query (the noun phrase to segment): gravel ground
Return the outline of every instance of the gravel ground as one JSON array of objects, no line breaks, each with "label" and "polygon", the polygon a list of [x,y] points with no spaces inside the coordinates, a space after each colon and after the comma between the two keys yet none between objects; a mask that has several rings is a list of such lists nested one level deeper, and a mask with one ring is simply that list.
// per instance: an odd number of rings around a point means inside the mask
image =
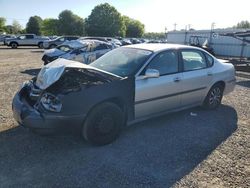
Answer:
[{"label": "gravel ground", "polygon": [[[63,134],[47,137],[38,136],[17,125],[12,116],[11,103],[14,93],[18,90],[20,83],[30,78],[37,73],[42,64],[41,59],[41,50],[34,48],[25,48],[13,50],[0,47],[0,152],[0,187],[105,187],[223,187],[250,187],[250,93],[250,79],[237,76],[237,85],[235,91],[224,98],[222,106],[214,111],[205,111],[199,108],[195,108],[149,120],[127,127],[118,140],[109,145],[101,147],[93,147],[82,140],[78,134]],[[191,112],[196,113],[198,116],[190,116]]]}]

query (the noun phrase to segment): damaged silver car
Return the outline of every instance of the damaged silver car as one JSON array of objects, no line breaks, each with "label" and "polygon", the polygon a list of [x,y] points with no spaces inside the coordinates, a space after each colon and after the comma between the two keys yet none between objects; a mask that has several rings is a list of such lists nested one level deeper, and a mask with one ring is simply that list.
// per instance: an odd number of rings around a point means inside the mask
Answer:
[{"label": "damaged silver car", "polygon": [[45,65],[55,60],[60,57],[65,59],[77,61],[85,64],[89,64],[114,48],[108,43],[102,41],[94,40],[74,40],[72,41],[67,41],[62,44],[62,45],[55,47],[57,48],[50,49],[45,51],[43,56],[42,59]]},{"label": "damaged silver car", "polygon": [[215,109],[220,105],[223,95],[230,93],[234,89],[235,83],[235,71],[232,64],[224,63],[220,61],[205,51],[199,48],[181,45],[161,44],[140,44],[117,48],[109,52],[89,65],[60,58],[43,67],[37,76],[30,81],[23,84],[21,88],[14,97],[12,106],[14,117],[18,123],[35,131],[39,132],[62,129],[65,127],[75,128],[79,130],[84,138],[91,143],[99,145],[108,144],[117,138],[121,131],[124,125],[129,124],[167,113],[192,107],[201,105],[208,109]]}]

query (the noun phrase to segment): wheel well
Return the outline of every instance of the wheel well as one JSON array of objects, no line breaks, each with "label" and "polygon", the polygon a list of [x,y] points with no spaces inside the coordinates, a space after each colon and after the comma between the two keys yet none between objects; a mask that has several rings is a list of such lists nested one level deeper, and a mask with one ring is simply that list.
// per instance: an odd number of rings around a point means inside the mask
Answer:
[{"label": "wheel well", "polygon": [[128,117],[126,116],[128,116],[127,113],[127,108],[125,104],[122,99],[118,98],[114,97],[116,98],[110,98],[106,100],[100,102],[91,107],[91,108],[88,113],[92,111],[95,107],[103,103],[108,102],[114,103],[116,105],[125,113],[126,121]]},{"label": "wheel well", "polygon": [[18,45],[18,43],[14,41],[9,43],[11,44],[10,45],[14,43]]},{"label": "wheel well", "polygon": [[50,44],[49,47],[56,46],[58,45],[55,44]]},{"label": "wheel well", "polygon": [[215,83],[212,87],[215,85],[221,85],[224,91],[225,86],[225,82],[223,81],[219,81]]}]

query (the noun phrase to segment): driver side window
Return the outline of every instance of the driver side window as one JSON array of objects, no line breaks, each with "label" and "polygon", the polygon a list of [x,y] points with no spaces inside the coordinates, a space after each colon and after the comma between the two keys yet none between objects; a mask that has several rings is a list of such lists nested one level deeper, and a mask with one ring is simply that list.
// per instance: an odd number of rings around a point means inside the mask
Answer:
[{"label": "driver side window", "polygon": [[19,39],[23,40],[27,38],[26,37],[25,35],[21,35],[20,37],[19,35]]},{"label": "driver side window", "polygon": [[160,76],[170,74],[177,73],[178,71],[178,58],[176,52],[172,51],[164,51],[166,52],[162,52],[157,55],[153,59],[149,64],[147,67],[147,69],[155,69],[159,71],[160,75]]}]

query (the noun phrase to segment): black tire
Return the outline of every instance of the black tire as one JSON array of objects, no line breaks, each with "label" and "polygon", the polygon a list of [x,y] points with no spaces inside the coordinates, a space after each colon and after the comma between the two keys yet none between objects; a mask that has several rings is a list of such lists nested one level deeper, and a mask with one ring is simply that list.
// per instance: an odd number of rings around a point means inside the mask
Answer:
[{"label": "black tire", "polygon": [[122,128],[124,124],[124,114],[120,108],[116,105],[114,103],[106,102],[97,106],[89,113],[85,122],[82,129],[82,134],[83,138],[92,144],[97,145],[105,145],[110,143],[114,141],[120,134]]},{"label": "black tire", "polygon": [[10,43],[11,48],[16,49],[18,46],[19,45],[15,42],[11,42],[13,43]]},{"label": "black tire", "polygon": [[38,44],[38,48],[42,49],[43,47],[43,42],[39,42]]},{"label": "black tire", "polygon": [[29,130],[33,131],[32,132],[38,135],[43,136],[49,136],[54,135],[55,131],[54,133],[54,130],[50,129],[40,129],[38,128],[36,129],[33,128]]},{"label": "black tire", "polygon": [[224,89],[223,85],[219,84],[215,84],[209,91],[204,101],[203,106],[205,109],[212,110],[218,108],[220,106],[223,95],[223,91]]},{"label": "black tire", "polygon": [[48,47],[51,49],[56,47],[56,45],[54,44],[52,44]]},{"label": "black tire", "polygon": [[43,63],[44,61],[44,65],[46,65],[50,62],[44,60]]}]

